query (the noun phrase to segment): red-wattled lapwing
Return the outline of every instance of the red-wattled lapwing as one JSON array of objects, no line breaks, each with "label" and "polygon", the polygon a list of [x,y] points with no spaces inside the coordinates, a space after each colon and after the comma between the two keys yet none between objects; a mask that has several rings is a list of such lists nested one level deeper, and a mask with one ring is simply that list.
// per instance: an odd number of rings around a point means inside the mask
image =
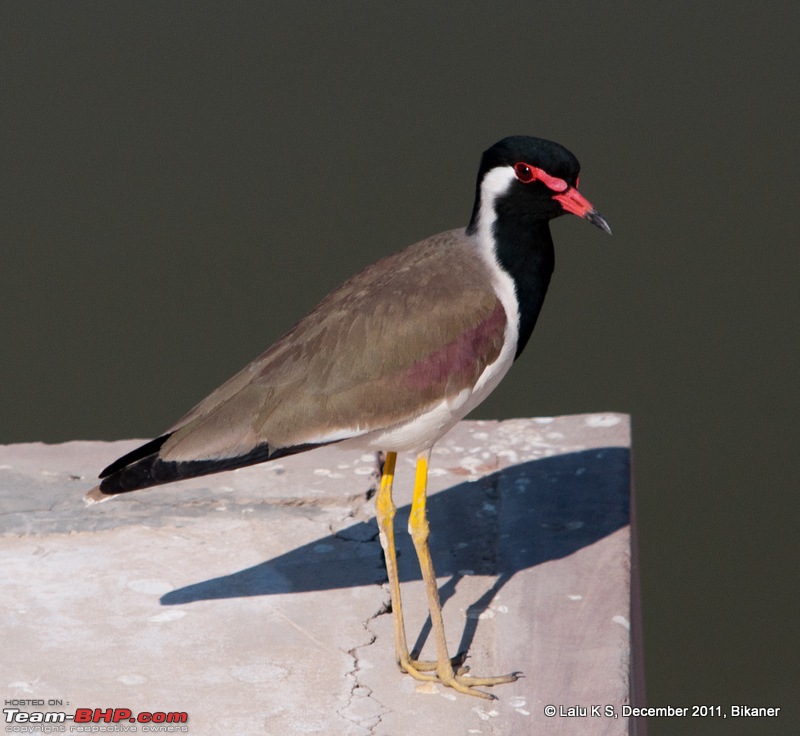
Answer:
[{"label": "red-wattled lapwing", "polygon": [[[97,502],[115,494],[258,463],[330,444],[386,452],[381,481],[376,498],[376,514],[390,585],[397,659],[401,669],[419,680],[437,681],[467,694],[493,697],[475,688],[515,681],[518,673],[497,677],[473,677],[454,669],[447,649],[436,579],[428,545],[429,528],[426,516],[427,469],[432,446],[496,387],[530,339],[554,266],[554,250],[548,221],[565,213],[572,213],[611,233],[608,223],[577,190],[579,163],[569,151],[554,142],[516,135],[496,143],[482,156],[473,211],[468,227],[435,235],[374,264],[341,285],[267,351],[207,397],[165,433],[115,461],[100,474],[101,484],[87,494],[87,502]],[[424,579],[437,651],[436,663],[411,659],[405,637],[394,541],[392,486],[397,452],[415,453],[417,462],[409,526]]]}]

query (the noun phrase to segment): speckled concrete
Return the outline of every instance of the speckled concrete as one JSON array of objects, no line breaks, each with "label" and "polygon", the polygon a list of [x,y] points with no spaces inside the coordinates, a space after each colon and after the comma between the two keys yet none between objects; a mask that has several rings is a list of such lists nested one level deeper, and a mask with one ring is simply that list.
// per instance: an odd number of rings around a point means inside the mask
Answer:
[{"label": "speckled concrete", "polygon": [[[613,706],[618,715],[629,700],[630,644],[629,419],[616,413],[501,422],[463,422],[436,446],[431,463],[429,511],[433,551],[452,654],[468,646],[471,671],[478,676],[522,670],[525,678],[493,689],[498,701],[479,700],[402,676],[394,663],[389,597],[369,492],[374,485],[375,457],[324,449],[267,464],[139,492],[86,508],[81,500],[100,468],[134,446],[135,441],[0,446],[0,538],[3,639],[0,680],[6,706],[28,712],[107,708],[188,713],[187,732],[197,734],[325,734],[331,736],[429,734],[624,734],[628,719],[591,715],[591,705]],[[424,644],[423,656],[433,657],[422,583],[406,528],[413,458],[400,457],[395,490],[400,567],[410,644]],[[565,708],[587,707],[587,717],[545,716],[545,705]],[[45,705],[9,706],[8,701],[45,700]]]}]

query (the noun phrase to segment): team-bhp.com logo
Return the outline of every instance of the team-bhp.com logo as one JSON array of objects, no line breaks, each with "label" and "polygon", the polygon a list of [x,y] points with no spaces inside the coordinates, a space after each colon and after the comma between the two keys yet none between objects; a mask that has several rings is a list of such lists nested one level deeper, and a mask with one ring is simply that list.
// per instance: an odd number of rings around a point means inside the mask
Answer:
[{"label": "team-bhp.com logo", "polygon": [[[188,732],[188,727],[182,725],[188,723],[188,714],[184,712],[141,711],[136,713],[127,708],[77,708],[74,714],[56,711],[46,712],[35,711],[31,712],[21,710],[17,708],[3,708],[5,724],[40,724],[39,728],[24,726],[6,726],[6,732],[46,732],[42,724],[88,724],[69,727],[70,732],[89,732],[110,731],[114,732],[137,731],[136,727],[129,727],[122,724],[146,724],[141,727],[141,732]],[[61,732],[67,730],[63,727],[48,729],[49,732]],[[99,726],[92,724],[116,724],[112,726]]]}]

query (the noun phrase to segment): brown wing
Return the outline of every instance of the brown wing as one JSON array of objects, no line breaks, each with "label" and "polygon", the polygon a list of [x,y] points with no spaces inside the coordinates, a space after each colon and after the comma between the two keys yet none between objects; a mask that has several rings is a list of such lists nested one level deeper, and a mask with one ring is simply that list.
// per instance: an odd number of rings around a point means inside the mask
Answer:
[{"label": "brown wing", "polygon": [[462,230],[436,235],[365,269],[329,295],[277,343],[206,398],[170,429],[173,433],[160,450],[161,459],[177,461],[229,457],[243,454],[264,443],[277,449],[318,441],[323,437],[341,439],[395,424],[422,413],[429,407],[475,383],[485,367],[495,361],[502,347],[507,316],[487,280],[486,269]]}]

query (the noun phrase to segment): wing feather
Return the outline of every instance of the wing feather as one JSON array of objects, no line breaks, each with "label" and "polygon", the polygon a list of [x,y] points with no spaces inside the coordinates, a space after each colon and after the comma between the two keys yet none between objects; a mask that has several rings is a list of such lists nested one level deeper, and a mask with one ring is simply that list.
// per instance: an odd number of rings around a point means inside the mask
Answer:
[{"label": "wing feather", "polygon": [[496,360],[502,348],[507,317],[488,281],[486,273],[470,239],[461,229],[432,237],[366,268],[329,295],[278,342],[206,398],[170,429],[172,433],[161,449],[161,458],[180,461],[240,455],[265,442],[276,449],[314,442],[327,435],[342,439],[396,424],[420,414],[443,399],[475,384],[485,367]]}]

